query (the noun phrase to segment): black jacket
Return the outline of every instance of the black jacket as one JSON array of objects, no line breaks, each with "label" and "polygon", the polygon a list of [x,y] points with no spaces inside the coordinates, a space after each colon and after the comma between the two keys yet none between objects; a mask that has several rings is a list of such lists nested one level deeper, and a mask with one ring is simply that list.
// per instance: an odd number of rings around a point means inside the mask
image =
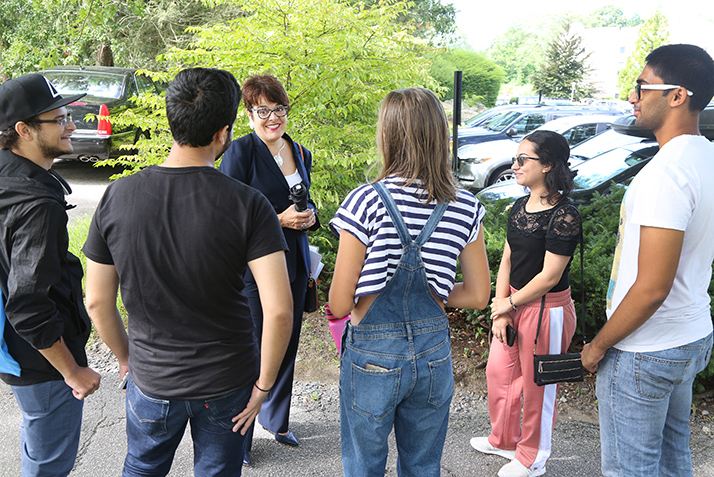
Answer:
[{"label": "black jacket", "polygon": [[68,252],[68,243],[66,204],[61,178],[30,161],[7,150],[0,150],[0,282],[7,318],[4,336],[10,354],[20,365],[21,377],[1,373],[0,377],[9,385],[27,385],[54,380],[63,380],[62,375],[36,350],[48,348],[62,337],[79,366],[87,366],[85,347],[91,329],[90,321],[83,303],[81,281],[83,273],[79,259]]}]

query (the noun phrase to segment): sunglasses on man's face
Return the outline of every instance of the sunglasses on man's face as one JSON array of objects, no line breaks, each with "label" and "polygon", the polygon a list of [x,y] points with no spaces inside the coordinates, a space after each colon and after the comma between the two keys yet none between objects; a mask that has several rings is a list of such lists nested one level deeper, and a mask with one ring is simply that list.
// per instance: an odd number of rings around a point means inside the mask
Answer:
[{"label": "sunglasses on man's face", "polygon": [[[658,90],[665,91],[683,87],[679,85],[665,84],[639,84],[639,83],[635,85],[634,91],[637,97],[638,101],[642,99],[641,98],[642,90]],[[685,90],[690,97],[693,93],[685,88]]]}]

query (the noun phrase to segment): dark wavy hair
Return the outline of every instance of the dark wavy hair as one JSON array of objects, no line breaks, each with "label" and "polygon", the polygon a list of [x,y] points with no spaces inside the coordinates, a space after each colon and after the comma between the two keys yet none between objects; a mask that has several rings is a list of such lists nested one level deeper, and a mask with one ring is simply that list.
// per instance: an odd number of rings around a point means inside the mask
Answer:
[{"label": "dark wavy hair", "polygon": [[524,138],[525,141],[532,143],[540,163],[551,166],[551,168],[545,175],[545,185],[547,192],[546,196],[542,196],[549,204],[554,205],[564,198],[568,197],[572,192],[574,185],[573,179],[575,174],[569,167],[568,162],[570,155],[570,147],[568,141],[560,134],[552,131],[542,130],[538,130],[533,132]]}]

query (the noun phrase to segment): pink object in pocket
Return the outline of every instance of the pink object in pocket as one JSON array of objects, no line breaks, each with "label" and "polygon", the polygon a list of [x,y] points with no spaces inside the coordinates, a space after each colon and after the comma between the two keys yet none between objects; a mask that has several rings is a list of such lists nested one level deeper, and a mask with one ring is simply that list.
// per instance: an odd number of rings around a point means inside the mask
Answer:
[{"label": "pink object in pocket", "polygon": [[329,308],[329,304],[325,304],[325,313],[327,317],[328,321],[329,328],[332,335],[339,355],[341,352],[341,345],[342,335],[347,322],[350,318],[350,314],[349,314],[342,318],[338,318],[333,315]]}]

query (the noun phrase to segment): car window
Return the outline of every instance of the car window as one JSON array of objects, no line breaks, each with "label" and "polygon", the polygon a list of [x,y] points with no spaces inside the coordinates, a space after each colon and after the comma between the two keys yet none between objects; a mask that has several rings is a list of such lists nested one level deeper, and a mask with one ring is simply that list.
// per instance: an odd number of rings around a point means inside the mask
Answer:
[{"label": "car window", "polygon": [[610,150],[629,144],[646,141],[642,138],[618,133],[614,131],[609,130],[593,137],[579,144],[571,150],[571,155],[577,156],[586,159],[590,159]]},{"label": "car window", "polygon": [[61,95],[65,96],[85,93],[96,98],[114,99],[118,99],[122,97],[124,76],[120,75],[81,71],[73,72],[59,72],[45,71],[44,74],[50,81]]},{"label": "car window", "polygon": [[152,80],[144,75],[136,75],[136,79],[140,93],[156,93],[156,89]]},{"label": "car window", "polygon": [[590,189],[597,185],[609,180],[616,175],[637,164],[652,157],[659,149],[658,145],[652,145],[650,143],[638,147],[630,148],[625,147],[614,149],[583,163],[579,164],[576,168],[577,174],[574,180],[577,189]]},{"label": "car window", "polygon": [[490,120],[482,126],[491,131],[498,132],[503,130],[512,123],[515,119],[519,117],[521,113],[513,111],[501,113]]},{"label": "car window", "polygon": [[568,141],[571,147],[576,145],[589,138],[593,136],[597,133],[597,123],[590,123],[576,126],[564,132],[563,135]]},{"label": "car window", "polygon": [[525,116],[514,124],[513,126],[516,130],[518,135],[526,134],[545,124],[546,122],[546,114],[530,114]]},{"label": "car window", "polygon": [[128,78],[127,91],[126,97],[131,98],[138,95],[138,89],[136,85],[136,82],[133,76]]}]

